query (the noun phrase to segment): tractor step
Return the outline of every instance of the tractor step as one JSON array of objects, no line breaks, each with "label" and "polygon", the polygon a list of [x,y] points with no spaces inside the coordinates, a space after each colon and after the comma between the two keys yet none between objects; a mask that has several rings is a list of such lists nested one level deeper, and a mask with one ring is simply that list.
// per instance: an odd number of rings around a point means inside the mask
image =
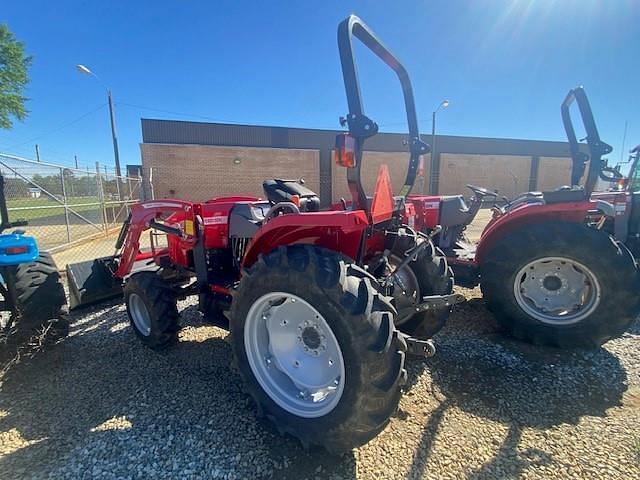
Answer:
[{"label": "tractor step", "polygon": [[421,303],[416,305],[413,307],[414,311],[419,312],[435,309],[450,307],[456,304],[465,302],[465,297],[460,294],[451,294],[447,295],[442,295],[424,296]]},{"label": "tractor step", "polygon": [[122,286],[121,281],[113,276],[113,272],[115,267],[115,261],[114,257],[104,257],[93,260],[67,265],[66,272],[70,295],[69,306],[70,310],[86,306],[117,297],[122,295]]},{"label": "tractor step", "polygon": [[404,334],[404,338],[407,345],[407,353],[411,355],[416,356],[427,358],[434,356],[436,352],[436,348],[434,343],[431,339],[423,340],[408,336]]},{"label": "tractor step", "polygon": [[396,321],[399,326],[402,323],[413,316],[417,313],[431,310],[448,309],[454,305],[466,301],[463,295],[459,294],[450,294],[448,295],[440,295],[424,296],[421,303],[408,307],[399,310],[396,317]]}]

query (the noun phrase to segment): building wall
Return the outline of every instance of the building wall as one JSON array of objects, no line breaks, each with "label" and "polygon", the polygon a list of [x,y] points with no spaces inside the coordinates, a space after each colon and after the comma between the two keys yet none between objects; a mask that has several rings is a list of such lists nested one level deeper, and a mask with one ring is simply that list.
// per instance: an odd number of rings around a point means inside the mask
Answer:
[{"label": "building wall", "polygon": [[[361,175],[365,191],[372,196],[373,194],[380,166],[385,163],[388,167],[392,183],[393,192],[398,193],[404,184],[407,172],[409,159],[409,154],[405,152],[365,152],[363,155],[363,161],[361,169]],[[343,167],[336,165],[332,155],[332,173],[331,177],[332,183],[333,202],[337,202],[340,198],[350,199],[351,197],[347,183],[346,175],[347,169]],[[430,168],[430,155],[425,155],[425,171],[428,176]],[[414,189],[414,193],[418,193],[420,189],[418,185],[419,180],[417,180]]]},{"label": "building wall", "polygon": [[440,157],[440,163],[439,194],[469,194],[466,184],[472,184],[497,191],[502,195],[510,197],[529,190],[529,181],[531,166],[531,156],[499,155],[455,154],[448,154],[442,153]]},{"label": "building wall", "polygon": [[[215,196],[234,195],[238,194],[263,196],[262,181],[269,178],[304,178],[308,187],[315,191],[319,191],[319,152],[315,150],[268,148],[207,146],[208,145],[185,145],[141,144],[144,175],[146,179],[152,178],[153,190],[156,198],[165,198],[169,197],[195,201],[204,201]],[[152,167],[152,177],[149,175]]]},{"label": "building wall", "polygon": [[[308,149],[241,147],[192,145],[142,144],[143,172],[146,179],[152,178],[154,195],[157,199],[170,197],[202,202],[214,196],[241,194],[263,196],[262,181],[269,178],[304,178],[307,186],[320,195],[320,151]],[[440,158],[439,194],[470,194],[465,184],[473,184],[495,190],[509,198],[529,190],[532,160],[531,156],[513,155],[490,155],[441,153]],[[365,190],[372,195],[380,166],[385,163],[389,168],[394,192],[399,192],[405,180],[409,157],[407,152],[365,152],[363,159],[362,177]],[[539,157],[536,190],[550,190],[570,183],[571,160],[563,157]],[[331,202],[337,202],[341,198],[350,199],[346,178],[346,169],[335,164],[332,151],[330,168]],[[428,176],[431,169],[431,158],[427,154],[424,161],[427,184],[424,191],[428,192]],[[413,193],[421,193],[421,178],[417,178]]]},{"label": "building wall", "polygon": [[549,191],[565,185],[570,185],[571,181],[571,176],[572,162],[570,158],[554,157],[540,157],[537,188],[540,191]]}]

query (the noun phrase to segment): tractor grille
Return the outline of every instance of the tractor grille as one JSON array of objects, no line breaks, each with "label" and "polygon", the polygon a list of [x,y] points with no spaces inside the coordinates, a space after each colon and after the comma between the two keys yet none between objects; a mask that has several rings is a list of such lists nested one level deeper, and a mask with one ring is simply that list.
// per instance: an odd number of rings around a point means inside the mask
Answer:
[{"label": "tractor grille", "polygon": [[251,240],[251,238],[243,237],[231,237],[231,245],[233,256],[234,262],[237,268],[239,268],[242,262],[247,246]]}]

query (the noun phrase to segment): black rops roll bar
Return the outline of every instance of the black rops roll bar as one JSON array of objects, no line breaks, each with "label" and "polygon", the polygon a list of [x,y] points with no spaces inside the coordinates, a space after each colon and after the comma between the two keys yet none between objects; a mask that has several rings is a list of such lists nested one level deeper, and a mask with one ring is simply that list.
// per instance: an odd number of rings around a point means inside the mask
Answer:
[{"label": "black rops roll bar", "polygon": [[400,196],[405,197],[410,193],[415,181],[420,156],[429,152],[431,147],[420,139],[415,105],[411,83],[406,69],[399,61],[358,16],[351,15],[338,25],[338,44],[345,88],[347,97],[349,112],[345,120],[349,129],[349,134],[355,138],[355,152],[356,166],[347,169],[347,178],[355,207],[363,209],[369,213],[367,198],[362,185],[360,172],[363,149],[365,139],[374,135],[378,132],[378,125],[364,114],[352,42],[353,35],[357,38],[397,74],[402,88],[406,111],[409,131],[409,143],[410,158],[408,170],[405,182],[400,192]]},{"label": "black rops roll bar", "polygon": [[4,188],[5,184],[4,176],[0,174],[0,232],[10,228],[25,226],[28,224],[25,220],[18,220],[14,222],[10,222],[9,217]]},{"label": "black rops roll bar", "polygon": [[[571,177],[571,185],[578,185],[584,173],[586,161],[590,161],[588,174],[584,185],[585,195],[590,196],[599,177],[606,181],[612,181],[616,178],[603,175],[605,171],[613,174],[601,157],[613,151],[611,146],[601,141],[590,105],[584,88],[580,86],[569,91],[561,107],[562,120],[568,139],[573,163]],[[580,150],[580,145],[576,136],[570,112],[570,108],[574,101],[576,101],[585,130],[589,155]]]}]

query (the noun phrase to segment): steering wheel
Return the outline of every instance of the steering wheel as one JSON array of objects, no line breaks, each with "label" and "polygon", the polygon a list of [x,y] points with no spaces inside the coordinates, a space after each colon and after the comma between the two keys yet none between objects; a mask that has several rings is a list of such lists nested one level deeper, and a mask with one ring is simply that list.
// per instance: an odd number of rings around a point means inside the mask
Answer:
[{"label": "steering wheel", "polygon": [[613,167],[603,166],[599,172],[599,176],[603,181],[610,182],[615,182],[623,178],[623,176],[617,168]]},{"label": "steering wheel", "polygon": [[473,191],[476,196],[480,198],[477,199],[482,199],[482,198],[487,196],[494,197],[499,197],[499,194],[497,192],[489,190],[485,188],[476,186],[475,185],[467,184],[466,187]]},{"label": "steering wheel", "polygon": [[289,213],[298,214],[300,213],[298,206],[291,202],[279,202],[271,207],[267,212],[264,217],[263,224],[265,224],[270,220],[280,215]]}]

